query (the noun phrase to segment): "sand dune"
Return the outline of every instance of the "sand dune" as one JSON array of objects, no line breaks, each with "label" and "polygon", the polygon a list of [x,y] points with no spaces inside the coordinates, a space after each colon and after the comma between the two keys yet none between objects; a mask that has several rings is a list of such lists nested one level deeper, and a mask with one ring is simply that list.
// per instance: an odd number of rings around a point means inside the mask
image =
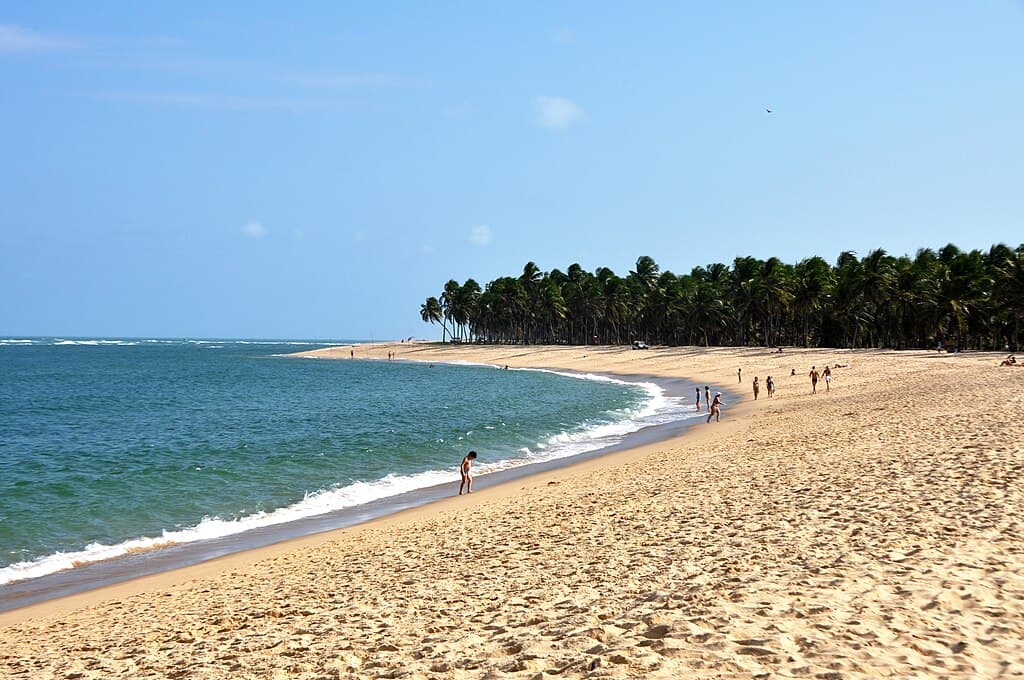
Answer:
[{"label": "sand dune", "polygon": [[[743,366],[742,404],[727,407],[721,424],[702,425],[683,437],[442,502],[395,518],[244,556],[198,575],[187,570],[166,574],[105,601],[57,601],[0,617],[0,677],[492,678],[507,677],[1015,677],[1024,673],[1024,369],[998,368],[995,355],[941,355],[927,352],[789,351],[782,355],[747,349],[497,348],[399,344],[356,348],[357,356],[480,361],[504,365],[688,377],[737,390],[736,368]],[[811,395],[807,372],[812,364],[850,363],[836,372],[831,392]],[[776,376],[779,396],[751,401],[749,379]]]}]

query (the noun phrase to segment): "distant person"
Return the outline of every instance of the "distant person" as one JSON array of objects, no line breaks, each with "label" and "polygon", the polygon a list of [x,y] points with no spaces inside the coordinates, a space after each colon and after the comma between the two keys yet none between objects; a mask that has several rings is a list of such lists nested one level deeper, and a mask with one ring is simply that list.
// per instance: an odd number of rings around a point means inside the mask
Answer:
[{"label": "distant person", "polygon": [[767,376],[765,382],[768,395],[771,399],[774,396],[775,390],[774,382],[772,376]]},{"label": "distant person", "polygon": [[354,349],[351,349],[350,352],[350,358],[354,358]]},{"label": "distant person", "polygon": [[816,386],[819,379],[819,373],[814,365],[808,375],[810,376],[812,387],[812,394],[816,394]]},{"label": "distant person", "polygon": [[753,380],[753,390],[754,400],[758,400],[759,390],[760,390],[759,381],[757,375]]},{"label": "distant person", "polygon": [[706,422],[710,424],[712,416],[716,418],[716,422],[720,422],[720,407],[725,405],[721,400],[721,393],[717,392],[710,406],[710,412]]},{"label": "distant person", "polygon": [[460,470],[461,480],[460,484],[459,495],[463,495],[464,489],[467,494],[472,493],[472,482],[473,480],[471,471],[472,463],[477,457],[476,451],[470,451],[463,459],[460,466]]},{"label": "distant person", "polygon": [[704,388],[705,400],[705,404],[710,411],[711,400],[710,391],[708,386],[705,386]]},{"label": "distant person", "polygon": [[822,374],[826,385],[826,391],[829,392],[830,390],[830,384],[832,380],[832,376],[830,368],[826,364],[826,366]]},{"label": "distant person", "polygon": [[796,376],[796,372],[794,367],[791,371],[791,376]]},{"label": "distant person", "polygon": [[700,387],[696,387],[696,411],[699,412],[701,411],[701,394]]},{"label": "distant person", "polygon": [[737,372],[738,376],[738,382],[741,383],[742,383],[742,368],[740,367]]}]

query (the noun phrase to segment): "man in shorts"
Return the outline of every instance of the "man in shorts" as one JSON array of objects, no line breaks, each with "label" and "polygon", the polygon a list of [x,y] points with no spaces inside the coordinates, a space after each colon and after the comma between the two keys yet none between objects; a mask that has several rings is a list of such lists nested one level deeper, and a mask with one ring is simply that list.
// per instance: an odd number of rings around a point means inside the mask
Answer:
[{"label": "man in shorts", "polygon": [[809,374],[812,385],[812,394],[816,394],[816,386],[819,379],[819,373],[814,365]]}]

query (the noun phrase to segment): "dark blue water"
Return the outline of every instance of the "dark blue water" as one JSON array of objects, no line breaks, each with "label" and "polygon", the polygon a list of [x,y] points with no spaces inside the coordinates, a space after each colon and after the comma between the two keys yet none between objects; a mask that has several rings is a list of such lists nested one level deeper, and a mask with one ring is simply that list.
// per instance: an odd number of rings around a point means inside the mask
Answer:
[{"label": "dark blue water", "polygon": [[332,343],[168,340],[84,340],[0,338],[0,585],[163,544],[197,541],[307,517],[452,480],[461,457],[471,448],[480,452],[479,473],[572,455],[604,446],[639,427],[671,418],[674,407],[652,386],[636,386],[592,376],[588,379],[545,372],[399,362],[298,359],[281,355]]}]

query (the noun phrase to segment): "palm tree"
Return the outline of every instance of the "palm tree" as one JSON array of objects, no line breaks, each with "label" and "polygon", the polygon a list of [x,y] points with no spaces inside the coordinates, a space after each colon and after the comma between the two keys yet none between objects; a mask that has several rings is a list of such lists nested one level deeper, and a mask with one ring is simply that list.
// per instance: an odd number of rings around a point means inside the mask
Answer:
[{"label": "palm tree", "polygon": [[806,348],[810,343],[812,322],[817,321],[820,327],[822,312],[830,301],[834,279],[832,269],[822,257],[811,257],[803,260],[794,267],[792,307],[794,322],[801,329],[800,342]]},{"label": "palm tree", "polygon": [[765,346],[771,346],[775,344],[777,329],[782,317],[786,313],[793,296],[789,289],[789,273],[787,267],[775,256],[765,261],[756,273],[757,309],[762,314],[764,321],[763,329]]},{"label": "palm tree", "polygon": [[1014,351],[1021,351],[1022,346],[1021,327],[1021,319],[1024,315],[1024,244],[1019,245],[1015,250],[1001,244],[991,249],[987,257],[993,282],[993,303],[1004,329],[1002,333],[1002,343],[996,342],[996,347],[1009,345]]},{"label": "palm tree", "polygon": [[883,321],[887,321],[889,310],[885,302],[892,298],[892,260],[883,249],[876,249],[862,259],[857,270],[857,288],[875,323],[868,327],[869,344],[876,347],[879,343],[879,331],[884,330]]},{"label": "palm tree", "polygon": [[446,342],[446,333],[447,329],[446,325],[443,321],[441,305],[436,297],[428,297],[423,305],[421,305],[421,320],[427,323],[442,323],[442,342]]},{"label": "palm tree", "polygon": [[452,332],[453,340],[456,340],[456,325],[455,317],[458,312],[459,306],[459,294],[461,286],[454,279],[450,279],[445,285],[440,300],[442,306],[444,318],[452,324]]}]

